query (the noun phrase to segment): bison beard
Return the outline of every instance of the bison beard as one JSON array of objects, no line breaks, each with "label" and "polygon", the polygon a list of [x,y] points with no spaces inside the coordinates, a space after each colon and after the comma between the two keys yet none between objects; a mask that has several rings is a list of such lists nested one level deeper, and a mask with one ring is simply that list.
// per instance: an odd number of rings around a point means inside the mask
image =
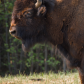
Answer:
[{"label": "bison beard", "polygon": [[13,36],[22,40],[22,46],[24,51],[28,51],[29,49],[30,48],[37,43],[41,43],[48,42],[52,43],[53,45],[57,45],[57,46],[62,53],[63,53],[65,57],[68,61],[69,65],[68,66],[72,67],[70,68],[75,68],[79,71],[79,75],[81,80],[81,84],[84,84],[84,0],[36,0],[16,0],[15,3],[13,11],[12,16],[11,26],[9,31],[12,35]]},{"label": "bison beard", "polygon": [[29,49],[37,43],[42,43],[46,42],[47,39],[45,39],[45,35],[43,36],[41,36],[41,31],[40,34],[39,34],[35,37],[33,37],[29,39],[28,38],[22,41],[22,45],[23,51],[26,51],[24,52],[29,51]]},{"label": "bison beard", "polygon": [[[29,32],[25,34],[26,31],[25,30],[21,30],[21,29],[24,29],[20,27],[20,30],[17,30],[19,32],[19,35],[18,35],[19,37],[22,38],[22,47],[24,52],[28,52],[32,46],[34,46],[36,43],[44,43],[47,42],[48,38],[46,38],[45,29],[43,28],[43,26],[40,26],[40,29],[35,31],[33,33],[32,32]],[[19,28],[18,29],[19,29]]]}]

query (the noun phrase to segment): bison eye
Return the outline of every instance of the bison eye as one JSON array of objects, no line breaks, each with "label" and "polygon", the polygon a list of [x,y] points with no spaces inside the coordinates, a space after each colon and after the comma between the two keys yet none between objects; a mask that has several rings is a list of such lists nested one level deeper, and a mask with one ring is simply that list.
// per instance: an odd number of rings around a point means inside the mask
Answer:
[{"label": "bison eye", "polygon": [[31,17],[32,16],[32,12],[30,11],[25,11],[23,14],[24,17]]}]

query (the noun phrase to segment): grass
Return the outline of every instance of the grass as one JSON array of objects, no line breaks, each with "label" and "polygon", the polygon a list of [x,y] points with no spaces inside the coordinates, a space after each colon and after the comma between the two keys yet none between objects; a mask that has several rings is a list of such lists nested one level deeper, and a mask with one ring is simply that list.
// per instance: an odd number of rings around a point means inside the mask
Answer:
[{"label": "grass", "polygon": [[65,75],[64,73],[60,72],[57,74],[49,72],[51,73],[47,74],[42,73],[38,74],[34,74],[32,75],[30,74],[29,76],[20,74],[15,76],[10,76],[12,75],[7,76],[7,75],[4,77],[0,77],[0,84],[80,84],[80,81],[78,73],[68,73]]}]

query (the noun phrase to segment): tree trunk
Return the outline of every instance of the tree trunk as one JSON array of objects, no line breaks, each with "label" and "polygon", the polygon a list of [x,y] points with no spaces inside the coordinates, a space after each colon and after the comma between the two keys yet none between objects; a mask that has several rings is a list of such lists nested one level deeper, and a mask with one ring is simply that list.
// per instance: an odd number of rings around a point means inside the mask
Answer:
[{"label": "tree trunk", "polygon": [[17,72],[17,59],[18,61],[17,57],[17,53],[15,53],[14,64],[14,74],[17,74],[18,70]]},{"label": "tree trunk", "polygon": [[33,54],[33,49],[31,49],[32,52],[30,56],[32,57],[31,62],[31,70],[30,71],[32,75],[33,73],[33,56],[32,58]]},{"label": "tree trunk", "polygon": [[63,70],[65,73],[66,75],[66,58],[63,57]]},{"label": "tree trunk", "polygon": [[55,48],[52,44],[51,48],[52,46],[51,51],[51,57],[53,57],[55,53]]},{"label": "tree trunk", "polygon": [[[8,31],[7,22],[7,18],[8,18],[6,14],[5,16],[5,21],[6,33],[6,43],[8,46]],[[8,64],[9,72],[11,72],[10,63],[10,59],[9,52],[7,52],[8,62],[9,66]],[[5,14],[7,13],[7,9],[5,5],[6,1],[7,0],[4,0],[4,2]],[[7,49],[7,48],[6,47],[6,49]]]},{"label": "tree trunk", "polygon": [[47,47],[45,43],[45,61],[44,59],[45,63],[45,73],[47,73],[47,53],[48,55],[47,51]]},{"label": "tree trunk", "polygon": [[[1,48],[0,50],[0,71],[1,69]],[[0,44],[0,46],[1,46],[1,45]]]},{"label": "tree trunk", "polygon": [[[51,49],[51,57],[54,57],[55,53],[55,48],[52,44]],[[51,70],[52,72],[53,68],[51,65]],[[52,60],[51,60],[52,62],[54,61]]]},{"label": "tree trunk", "polygon": [[22,62],[22,58],[24,53],[22,49],[21,48],[20,60],[21,61],[20,66],[20,73],[22,71],[23,63]]},{"label": "tree trunk", "polygon": [[[38,60],[39,60],[39,51],[40,51],[38,47],[36,50],[37,55],[36,58]],[[39,62],[37,61],[36,66],[36,72],[38,73],[39,66]]]}]

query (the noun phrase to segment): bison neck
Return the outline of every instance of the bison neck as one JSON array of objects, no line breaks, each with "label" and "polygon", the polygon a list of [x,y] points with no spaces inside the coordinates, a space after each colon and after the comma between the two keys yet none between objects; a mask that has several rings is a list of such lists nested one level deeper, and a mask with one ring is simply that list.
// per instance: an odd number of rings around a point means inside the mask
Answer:
[{"label": "bison neck", "polygon": [[[63,34],[61,30],[63,25],[63,22],[59,20],[56,22],[57,17],[55,17],[55,16],[52,12],[51,14],[53,15],[49,16],[48,17],[48,21],[46,27],[47,25],[47,30],[49,41],[54,44],[54,45],[63,43]],[[58,24],[59,24],[59,25],[58,26]]]},{"label": "bison neck", "polygon": [[62,23],[66,21],[67,23],[67,19],[70,17],[71,19],[70,15],[71,16],[75,6],[72,6],[71,3],[72,0],[66,1],[68,0],[56,0],[56,3],[54,8],[53,11],[47,13],[46,26],[48,34],[49,37],[48,37],[51,43],[55,44],[54,45],[58,44],[62,44],[63,42],[63,36],[64,38],[63,34],[64,32],[62,30],[64,24]]},{"label": "bison neck", "polygon": [[[79,9],[80,7],[78,6],[81,6],[82,4],[81,2],[81,5],[80,4],[81,0],[62,0],[62,2],[58,3],[59,0],[55,0],[57,1],[54,8],[52,12],[48,13],[50,12],[47,13],[46,25],[48,36],[49,41],[53,44],[55,45],[58,44],[62,45],[64,49],[68,52],[68,54],[75,58],[79,55],[80,57],[80,52],[82,52],[83,46],[83,41],[77,38],[77,34],[78,36],[80,32],[79,31],[80,29],[79,30],[78,25],[79,27],[81,26],[77,24],[79,23],[76,21],[82,22],[83,21],[79,21],[81,14],[84,14],[84,13],[81,13],[82,11],[80,11],[81,9]],[[82,33],[83,35],[84,33],[82,30],[83,28],[81,30]],[[73,24],[75,21],[75,25]],[[83,25],[84,28],[84,26],[83,24],[80,23],[82,25]],[[80,37],[82,40],[84,38],[82,38]],[[76,15],[79,14],[80,16]],[[81,8],[83,9],[82,7],[84,6],[82,6]],[[77,33],[75,31],[76,29]],[[78,44],[80,43],[81,45]],[[78,12],[77,10],[78,10],[79,10]],[[75,16],[75,20],[74,18]],[[82,20],[82,18],[80,19]],[[76,24],[77,26],[75,26]]]}]

